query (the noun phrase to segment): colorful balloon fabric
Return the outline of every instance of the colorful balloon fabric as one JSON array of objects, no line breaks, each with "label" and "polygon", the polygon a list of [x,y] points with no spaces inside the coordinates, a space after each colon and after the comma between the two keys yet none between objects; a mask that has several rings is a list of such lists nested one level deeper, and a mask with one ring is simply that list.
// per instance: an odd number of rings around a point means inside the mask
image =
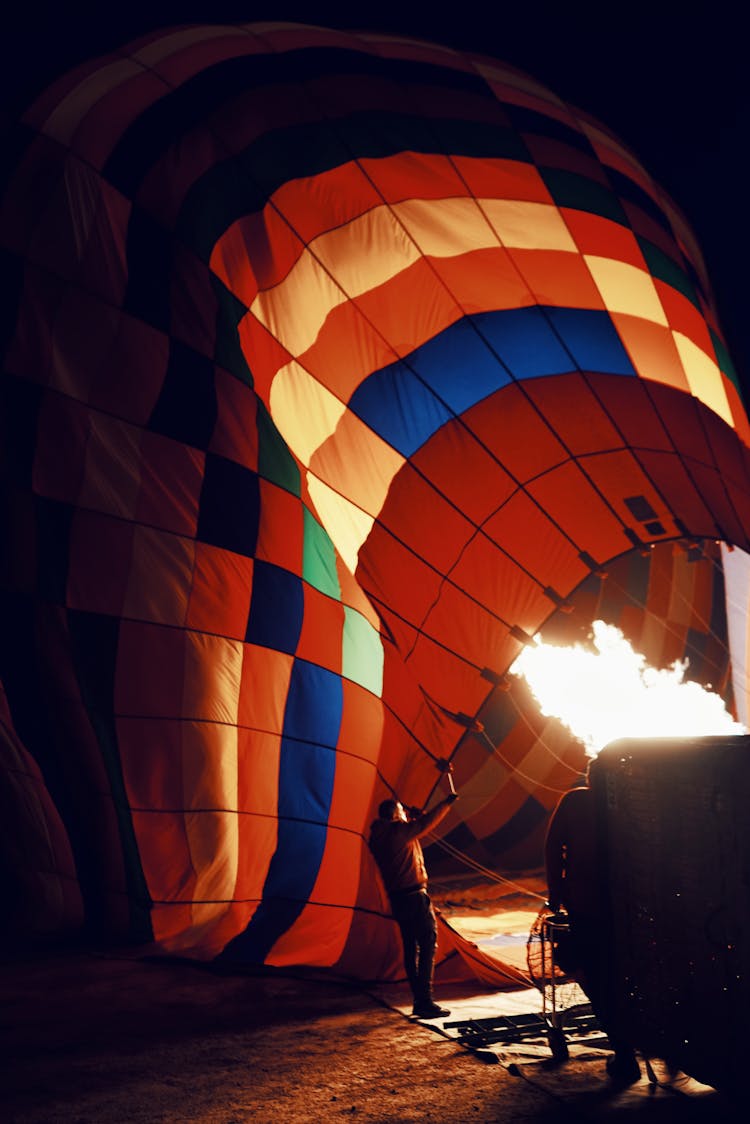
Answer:
[{"label": "colorful balloon fabric", "polygon": [[[721,542],[748,549],[748,422],[714,308],[699,248],[678,209],[609,129],[500,61],[385,35],[259,24],[183,27],[151,34],[62,78],[30,107],[10,140],[11,171],[0,214],[4,272],[2,680],[7,697],[7,770],[27,760],[28,870],[52,870],[43,885],[27,877],[29,908],[64,930],[84,918],[94,931],[200,957],[331,968],[361,978],[390,978],[400,971],[397,935],[365,838],[380,801],[391,794],[418,806],[446,791],[441,764],[451,759],[461,798],[441,828],[446,848],[430,848],[433,870],[457,871],[464,858],[505,873],[538,866],[548,813],[584,766],[582,748],[505,676],[524,643],[542,627],[578,637],[597,613],[622,626],[654,660],[690,657],[694,673],[745,704],[745,608],[728,613]],[[491,980],[515,977],[443,927],[440,959]]]}]

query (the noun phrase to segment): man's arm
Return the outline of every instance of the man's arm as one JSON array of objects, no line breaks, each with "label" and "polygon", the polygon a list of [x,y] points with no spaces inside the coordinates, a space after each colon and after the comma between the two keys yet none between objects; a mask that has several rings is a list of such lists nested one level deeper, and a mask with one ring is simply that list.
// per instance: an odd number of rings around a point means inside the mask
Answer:
[{"label": "man's arm", "polygon": [[452,793],[428,812],[423,813],[407,823],[405,832],[408,838],[418,838],[428,833],[444,819],[450,807],[458,798],[458,794]]}]

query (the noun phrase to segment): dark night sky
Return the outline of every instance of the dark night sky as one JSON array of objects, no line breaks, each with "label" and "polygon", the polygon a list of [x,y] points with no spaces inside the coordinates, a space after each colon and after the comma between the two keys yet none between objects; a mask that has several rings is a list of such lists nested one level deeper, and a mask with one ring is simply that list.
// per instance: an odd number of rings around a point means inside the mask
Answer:
[{"label": "dark night sky", "polygon": [[512,4],[460,0],[441,8],[404,0],[359,6],[327,2],[225,3],[155,1],[143,10],[118,10],[106,4],[21,4],[3,30],[0,79],[3,99],[12,114],[49,81],[82,59],[114,48],[147,30],[180,23],[287,19],[336,27],[399,31],[495,56],[528,71],[566,100],[589,111],[619,133],[685,212],[704,250],[729,347],[745,386],[750,389],[750,337],[745,326],[746,263],[750,257],[750,235],[746,213],[747,179],[745,148],[749,137],[750,86],[745,35],[740,7],[721,0],[701,3],[686,17],[687,6],[664,0],[634,0],[630,4],[519,0]]}]

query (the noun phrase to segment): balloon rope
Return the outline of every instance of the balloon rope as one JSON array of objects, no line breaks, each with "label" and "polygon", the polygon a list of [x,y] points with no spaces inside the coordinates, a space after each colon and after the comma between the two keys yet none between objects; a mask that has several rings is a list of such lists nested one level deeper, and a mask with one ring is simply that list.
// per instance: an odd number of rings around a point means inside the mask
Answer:
[{"label": "balloon rope", "polygon": [[447,853],[477,873],[481,874],[490,881],[512,888],[527,897],[533,898],[543,902],[547,899],[544,896],[494,871],[460,851],[444,839],[437,839],[432,842],[437,846],[442,848]]}]

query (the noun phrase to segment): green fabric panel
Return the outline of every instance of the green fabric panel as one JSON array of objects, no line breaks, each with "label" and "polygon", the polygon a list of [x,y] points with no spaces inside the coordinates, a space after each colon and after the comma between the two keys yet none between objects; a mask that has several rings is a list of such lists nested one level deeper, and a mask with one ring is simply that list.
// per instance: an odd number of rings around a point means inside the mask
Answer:
[{"label": "green fabric panel", "polygon": [[342,670],[344,677],[358,683],[378,697],[382,697],[384,656],[382,642],[379,634],[367,620],[356,610],[344,605],[345,615],[343,637],[343,647]]},{"label": "green fabric panel", "polygon": [[341,593],[336,567],[335,549],[327,533],[305,507],[304,514],[303,579],[324,594],[339,600]]},{"label": "green fabric panel", "polygon": [[217,304],[214,359],[218,365],[229,371],[249,386],[253,386],[253,377],[244,355],[239,338],[238,325],[247,312],[246,306],[231,293],[217,277],[211,276],[212,286],[217,299]]},{"label": "green fabric panel", "polygon": [[735,387],[743,402],[744,398],[739,378],[730,356],[723,342],[713,330],[709,329],[718,364],[721,370],[731,381]]},{"label": "green fabric panel", "polygon": [[561,170],[540,167],[539,171],[556,204],[562,206],[584,211],[614,220],[622,225],[629,226],[627,218],[616,196],[604,186],[576,173]]},{"label": "green fabric panel", "polygon": [[258,458],[258,471],[260,476],[278,485],[294,495],[300,497],[300,472],[297,464],[263,404],[259,400],[257,406]]},{"label": "green fabric panel", "polygon": [[678,265],[660,249],[646,239],[638,238],[639,244],[649,269],[653,276],[666,283],[681,293],[700,311],[700,303],[694,287],[688,277]]}]

